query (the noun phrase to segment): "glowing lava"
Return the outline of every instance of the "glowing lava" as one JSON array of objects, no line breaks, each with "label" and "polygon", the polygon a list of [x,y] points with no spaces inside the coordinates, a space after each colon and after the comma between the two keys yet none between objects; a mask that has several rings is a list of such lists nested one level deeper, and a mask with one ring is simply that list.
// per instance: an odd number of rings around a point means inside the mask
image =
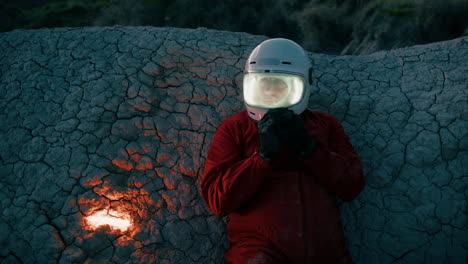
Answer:
[{"label": "glowing lava", "polygon": [[116,230],[120,230],[123,232],[129,228],[131,224],[131,220],[130,215],[111,210],[107,211],[108,210],[101,210],[91,215],[86,217],[86,221],[91,229],[96,229],[102,226],[108,225],[111,229]]}]

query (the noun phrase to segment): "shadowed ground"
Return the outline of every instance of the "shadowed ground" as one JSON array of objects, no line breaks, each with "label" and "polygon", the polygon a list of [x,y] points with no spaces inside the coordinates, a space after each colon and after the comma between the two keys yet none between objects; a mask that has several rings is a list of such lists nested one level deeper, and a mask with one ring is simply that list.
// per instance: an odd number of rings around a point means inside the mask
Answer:
[{"label": "shadowed ground", "polygon": [[[110,27],[16,31],[0,34],[0,257],[2,263],[26,262],[93,263],[222,263],[222,255],[227,244],[224,232],[224,221],[209,212],[199,194],[197,185],[213,134],[222,120],[244,109],[240,90],[244,63],[251,50],[265,38],[246,34],[199,29],[195,30],[145,27]],[[330,112],[342,122],[356,150],[362,157],[367,183],[365,191],[352,203],[341,203],[341,213],[350,249],[356,263],[463,263],[467,258],[468,241],[467,206],[468,160],[467,37],[450,41],[360,56],[333,56],[310,53],[314,69],[314,82],[310,108]],[[121,220],[130,219],[131,225],[125,229],[112,225],[93,227],[88,217],[102,211]]]}]

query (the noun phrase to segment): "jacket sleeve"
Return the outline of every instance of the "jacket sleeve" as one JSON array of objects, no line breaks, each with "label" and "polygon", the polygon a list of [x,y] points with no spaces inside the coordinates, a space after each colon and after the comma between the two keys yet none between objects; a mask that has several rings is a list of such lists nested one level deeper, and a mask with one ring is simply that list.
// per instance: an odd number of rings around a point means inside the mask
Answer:
[{"label": "jacket sleeve", "polygon": [[329,133],[328,146],[318,143],[317,150],[310,158],[305,161],[305,164],[308,168],[316,177],[319,182],[324,185],[336,195],[340,198],[346,201],[353,200],[363,189],[365,185],[365,180],[362,167],[361,159],[354,150],[342,126],[336,118],[331,117],[329,122],[330,128]]},{"label": "jacket sleeve", "polygon": [[257,152],[248,157],[243,157],[241,141],[239,143],[239,137],[230,123],[223,122],[218,128],[212,141],[205,165],[204,174],[200,183],[201,193],[203,198],[212,212],[219,216],[225,216],[238,208],[254,194],[271,170],[271,166],[263,160]]}]

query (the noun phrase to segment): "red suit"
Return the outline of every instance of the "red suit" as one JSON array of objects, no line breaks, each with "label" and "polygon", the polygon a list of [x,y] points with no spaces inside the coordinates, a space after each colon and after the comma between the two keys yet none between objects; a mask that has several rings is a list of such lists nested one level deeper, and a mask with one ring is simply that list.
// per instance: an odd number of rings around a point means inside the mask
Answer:
[{"label": "red suit", "polygon": [[332,116],[323,112],[306,110],[301,115],[306,128],[316,138],[317,150],[309,159],[303,160],[283,144],[280,155],[272,165],[265,162],[258,153],[260,142],[256,123],[243,111],[227,119],[219,126],[213,139],[205,165],[205,169],[201,184],[202,196],[213,213],[219,216],[230,215],[227,228],[230,247],[225,254],[225,259],[231,263],[352,263],[350,255],[346,247],[335,196],[347,201],[354,199],[364,189],[365,181],[360,158],[353,149],[345,132],[338,120]]}]

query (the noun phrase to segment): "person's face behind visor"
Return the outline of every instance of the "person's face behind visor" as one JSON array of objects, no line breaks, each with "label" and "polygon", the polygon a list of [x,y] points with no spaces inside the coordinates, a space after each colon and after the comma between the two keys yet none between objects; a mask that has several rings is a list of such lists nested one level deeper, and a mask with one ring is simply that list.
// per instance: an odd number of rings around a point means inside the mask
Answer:
[{"label": "person's face behind visor", "polygon": [[273,108],[288,107],[297,103],[301,100],[304,87],[304,81],[302,77],[292,75],[282,74],[249,73],[244,76],[244,101],[250,106],[271,109]]},{"label": "person's face behind visor", "polygon": [[258,92],[259,99],[262,104],[270,106],[278,103],[286,96],[288,91],[288,87],[286,83],[282,80],[277,78],[271,77],[265,77],[259,82],[258,87],[259,91]]}]

